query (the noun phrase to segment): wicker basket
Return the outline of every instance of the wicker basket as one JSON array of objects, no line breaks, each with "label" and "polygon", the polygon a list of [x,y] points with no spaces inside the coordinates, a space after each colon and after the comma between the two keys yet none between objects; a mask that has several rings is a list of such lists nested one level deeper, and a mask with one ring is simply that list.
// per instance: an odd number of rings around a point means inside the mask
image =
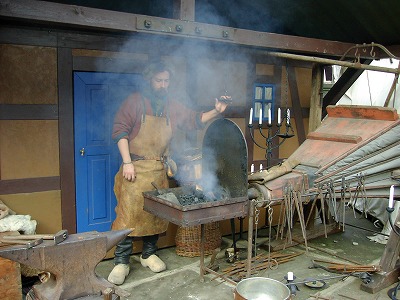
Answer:
[{"label": "wicker basket", "polygon": [[[201,236],[201,227],[199,224],[198,226],[184,227],[178,227],[175,239],[176,245],[176,253],[180,256],[191,257],[195,257],[200,256]],[[213,222],[204,225],[204,254],[208,255],[212,254],[215,249],[221,247],[221,234],[220,229],[219,222]]]}]

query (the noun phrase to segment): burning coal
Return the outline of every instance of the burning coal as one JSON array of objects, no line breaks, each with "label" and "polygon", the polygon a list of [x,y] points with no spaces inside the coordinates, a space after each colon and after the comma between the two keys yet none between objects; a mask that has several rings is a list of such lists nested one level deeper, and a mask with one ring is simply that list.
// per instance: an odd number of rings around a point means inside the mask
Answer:
[{"label": "burning coal", "polygon": [[230,194],[228,190],[222,187],[216,187],[211,190],[204,190],[200,185],[194,185],[192,188],[192,193],[185,194],[178,196],[178,200],[182,206],[190,205],[193,204],[197,204],[205,202],[209,202],[225,200],[230,199]]}]

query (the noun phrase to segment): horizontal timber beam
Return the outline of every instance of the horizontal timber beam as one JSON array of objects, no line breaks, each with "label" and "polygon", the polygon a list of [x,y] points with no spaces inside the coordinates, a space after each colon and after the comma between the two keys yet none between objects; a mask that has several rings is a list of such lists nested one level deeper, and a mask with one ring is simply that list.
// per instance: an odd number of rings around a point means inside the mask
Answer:
[{"label": "horizontal timber beam", "polygon": [[0,120],[58,120],[58,105],[41,105],[19,104],[0,104]]},{"label": "horizontal timber beam", "polygon": [[30,178],[7,180],[0,180],[0,194],[3,195],[11,194],[28,193],[41,192],[55,190],[60,190],[60,176],[54,176],[52,177],[46,177]]},{"label": "horizontal timber beam", "polygon": [[172,36],[186,38],[210,40],[247,46],[281,50],[312,54],[320,54],[326,57],[335,56],[342,56],[353,44],[340,42],[293,36],[248,30],[210,24],[148,16],[70,5],[42,1],[24,0],[0,0],[0,18],[9,20],[43,24],[47,26],[61,26],[73,29],[87,29],[128,33],[143,32],[151,34]]}]

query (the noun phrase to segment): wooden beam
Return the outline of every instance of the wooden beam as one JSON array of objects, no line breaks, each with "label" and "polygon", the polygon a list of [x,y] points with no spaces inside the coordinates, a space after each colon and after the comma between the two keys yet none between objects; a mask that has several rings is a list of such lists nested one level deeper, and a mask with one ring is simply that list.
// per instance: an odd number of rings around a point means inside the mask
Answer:
[{"label": "wooden beam", "polygon": [[[393,94],[396,90],[397,82],[398,84],[399,73],[395,74],[392,84],[387,97],[384,104],[384,107],[388,107],[388,105],[393,95]],[[400,62],[399,60],[398,68],[400,71]],[[395,101],[395,96],[394,99],[393,101]],[[394,102],[393,105],[394,107]]]},{"label": "wooden beam", "polygon": [[[222,42],[247,46],[290,51],[313,54],[320,54],[326,56],[341,57],[354,44],[308,38],[248,30],[223,26],[181,20],[153,17],[99,9],[62,4],[44,1],[22,0],[0,0],[0,18],[27,23],[39,23],[48,27],[60,25],[69,29],[93,29],[111,32],[124,33],[144,32],[161,36],[171,36]],[[185,4],[189,5],[191,0],[187,0]]]},{"label": "wooden beam", "polygon": [[315,131],[319,127],[321,123],[322,107],[322,103],[323,95],[322,97],[323,74],[323,65],[315,64],[312,70],[311,98],[310,101],[310,110],[309,127],[308,131],[311,132]]},{"label": "wooden beam", "polygon": [[7,44],[14,44],[25,45],[36,46],[57,47],[57,32],[38,28],[17,27],[13,27],[9,24],[3,24],[0,21],[0,43]]},{"label": "wooden beam", "polygon": [[72,51],[68,48],[58,48],[58,56],[57,54],[58,64],[57,68],[58,70],[59,119],[60,165],[61,204],[62,222],[62,228],[67,230],[71,233],[76,233],[76,210],[75,187],[74,149],[73,114],[73,97],[72,93],[73,89]]},{"label": "wooden beam", "polygon": [[379,120],[396,121],[400,118],[395,108],[379,107],[366,106],[346,105],[341,105],[339,106],[328,106],[327,109],[329,117],[336,118],[360,118],[372,120]]},{"label": "wooden beam", "polygon": [[195,0],[174,0],[174,5],[173,18],[181,20],[191,21],[195,21]]},{"label": "wooden beam", "polygon": [[47,191],[54,190],[60,190],[60,176],[55,176],[53,177],[47,177],[29,178],[9,180],[0,180],[0,186],[1,194],[5,195],[9,194],[30,193]]},{"label": "wooden beam", "polygon": [[58,105],[31,105],[29,104],[15,105],[0,104],[0,120],[58,120]]},{"label": "wooden beam", "polygon": [[362,140],[363,139],[359,136],[355,135],[347,135],[331,133],[311,132],[307,135],[307,139],[315,140],[330,141],[356,144],[361,142]]},{"label": "wooden beam", "polygon": [[[253,58],[247,65],[247,89],[246,93],[247,97],[246,102],[246,107],[247,113],[244,114],[246,124],[249,124],[250,115],[249,113],[252,106],[253,92],[254,94],[253,88],[256,78],[256,60]],[[250,132],[250,128],[246,125],[245,131],[244,133],[248,150],[248,170],[250,170],[251,165],[254,161],[254,143],[251,137]]]},{"label": "wooden beam", "polygon": [[[364,283],[361,285],[361,289],[370,293],[375,293],[389,286],[398,281],[398,278],[400,274],[399,256],[400,246],[400,238],[394,230],[391,230],[390,235],[380,260],[379,266],[381,267],[382,271],[372,276],[373,280],[368,283]],[[400,220],[400,214],[397,214],[396,218],[393,224],[397,224]],[[389,215],[389,219],[393,217],[392,215]]]},{"label": "wooden beam", "polygon": [[305,141],[306,137],[304,125],[303,120],[304,119],[303,115],[299,96],[298,91],[296,76],[295,72],[295,68],[291,66],[288,66],[287,71],[288,80],[289,84],[290,91],[292,103],[292,113],[291,117],[295,119],[297,132],[297,136],[299,144],[300,145]]}]

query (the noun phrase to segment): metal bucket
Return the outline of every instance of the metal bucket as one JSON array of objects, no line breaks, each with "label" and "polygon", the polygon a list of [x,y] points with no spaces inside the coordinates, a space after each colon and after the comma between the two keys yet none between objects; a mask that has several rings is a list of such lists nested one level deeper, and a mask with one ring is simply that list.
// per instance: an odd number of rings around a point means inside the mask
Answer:
[{"label": "metal bucket", "polygon": [[284,284],[276,280],[268,278],[262,277],[255,277],[241,280],[237,285],[234,292],[234,300],[281,300],[290,299],[290,291],[288,287]]}]

